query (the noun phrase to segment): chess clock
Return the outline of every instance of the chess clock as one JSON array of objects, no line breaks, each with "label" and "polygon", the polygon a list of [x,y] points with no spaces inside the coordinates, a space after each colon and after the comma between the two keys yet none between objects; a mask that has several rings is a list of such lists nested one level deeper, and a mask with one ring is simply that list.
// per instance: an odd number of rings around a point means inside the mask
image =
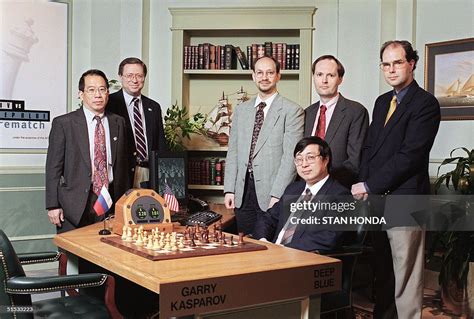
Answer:
[{"label": "chess clock", "polygon": [[146,230],[155,229],[157,226],[160,231],[170,232],[173,230],[173,226],[171,222],[170,211],[167,204],[163,198],[153,190],[149,189],[130,189],[118,200],[115,206],[115,216],[113,224],[113,231],[117,234],[122,234],[123,226],[142,226]]}]

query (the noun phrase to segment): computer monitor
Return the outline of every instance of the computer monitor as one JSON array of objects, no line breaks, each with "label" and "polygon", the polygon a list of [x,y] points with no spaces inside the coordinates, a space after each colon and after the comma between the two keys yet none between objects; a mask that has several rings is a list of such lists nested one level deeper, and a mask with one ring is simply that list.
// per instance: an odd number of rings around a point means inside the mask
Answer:
[{"label": "computer monitor", "polygon": [[165,190],[166,184],[170,187],[173,193],[178,200],[181,208],[187,207],[187,200],[188,192],[187,187],[188,183],[187,156],[186,152],[176,152],[152,151],[150,157],[149,165],[150,169],[150,187],[156,191],[159,195],[163,196]]}]

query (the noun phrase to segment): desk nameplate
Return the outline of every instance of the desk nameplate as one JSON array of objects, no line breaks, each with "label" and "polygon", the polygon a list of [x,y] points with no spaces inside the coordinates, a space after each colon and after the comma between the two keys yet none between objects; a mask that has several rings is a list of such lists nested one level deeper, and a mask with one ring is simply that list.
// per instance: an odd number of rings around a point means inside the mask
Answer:
[{"label": "desk nameplate", "polygon": [[314,265],[288,269],[284,269],[205,279],[165,283],[161,283],[160,304],[160,318],[207,313],[284,300],[292,299],[334,291],[341,289],[341,265],[338,261],[318,265]]}]

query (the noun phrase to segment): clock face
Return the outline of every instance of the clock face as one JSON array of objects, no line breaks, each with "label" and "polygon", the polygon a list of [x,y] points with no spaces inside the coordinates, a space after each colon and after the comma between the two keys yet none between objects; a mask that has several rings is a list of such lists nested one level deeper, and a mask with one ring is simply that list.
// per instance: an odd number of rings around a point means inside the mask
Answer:
[{"label": "clock face", "polygon": [[131,206],[131,218],[135,224],[156,223],[162,223],[164,218],[164,213],[163,208],[160,203],[154,198],[150,196],[141,196],[135,200]]}]

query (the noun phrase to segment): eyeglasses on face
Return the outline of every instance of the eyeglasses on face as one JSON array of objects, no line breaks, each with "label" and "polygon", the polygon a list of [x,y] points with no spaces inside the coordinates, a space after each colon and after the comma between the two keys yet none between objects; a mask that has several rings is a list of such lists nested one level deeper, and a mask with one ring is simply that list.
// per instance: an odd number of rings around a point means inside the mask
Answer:
[{"label": "eyeglasses on face", "polygon": [[123,77],[128,81],[132,81],[134,79],[138,81],[143,81],[145,77],[143,74],[137,74],[127,73],[129,74],[124,74]]},{"label": "eyeglasses on face", "polygon": [[108,92],[108,88],[106,87],[87,87],[84,91],[87,95],[92,96],[94,96],[97,92],[101,95],[104,95]]},{"label": "eyeglasses on face", "polygon": [[257,78],[261,78],[265,76],[271,78],[272,78],[276,75],[276,71],[265,71],[267,72],[262,71],[258,70],[260,71],[256,71],[255,74]]},{"label": "eyeglasses on face", "polygon": [[391,62],[381,62],[380,65],[381,70],[386,71],[390,70],[393,65],[394,70],[395,69],[399,69],[403,68],[406,62],[408,62],[406,59],[404,60],[398,60]]},{"label": "eyeglasses on face", "polygon": [[322,159],[322,155],[307,154],[306,156],[298,155],[294,158],[294,162],[296,166],[302,166],[305,159],[308,164],[313,164],[316,162],[317,158],[321,157]]}]

